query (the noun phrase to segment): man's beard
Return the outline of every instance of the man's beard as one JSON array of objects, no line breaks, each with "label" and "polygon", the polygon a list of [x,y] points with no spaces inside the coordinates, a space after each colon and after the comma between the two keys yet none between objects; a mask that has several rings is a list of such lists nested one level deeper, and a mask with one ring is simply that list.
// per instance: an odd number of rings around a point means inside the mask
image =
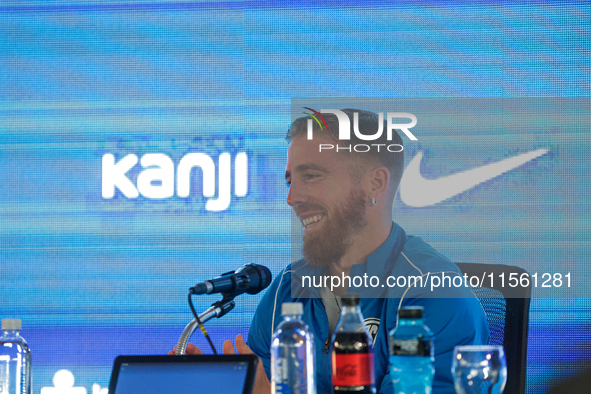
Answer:
[{"label": "man's beard", "polygon": [[322,228],[310,234],[304,234],[302,251],[306,260],[313,265],[318,266],[325,266],[339,261],[349,249],[352,235],[356,234],[367,225],[365,200],[361,190],[352,190],[345,202],[335,209],[332,219],[325,216]]}]

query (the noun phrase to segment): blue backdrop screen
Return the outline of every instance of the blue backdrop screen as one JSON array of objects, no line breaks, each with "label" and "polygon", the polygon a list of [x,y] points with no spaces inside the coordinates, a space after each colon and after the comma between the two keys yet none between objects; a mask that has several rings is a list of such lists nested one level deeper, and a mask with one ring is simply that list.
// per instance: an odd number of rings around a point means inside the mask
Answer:
[{"label": "blue backdrop screen", "polygon": [[[292,117],[292,97],[375,97],[466,98],[494,97],[506,109],[498,119],[476,106],[462,116],[484,116],[446,132],[433,127],[417,131],[418,142],[405,149],[405,164],[422,154],[421,174],[433,179],[538,149],[548,152],[531,162],[444,202],[418,207],[398,196],[392,216],[408,233],[420,236],[454,261],[514,264],[535,272],[572,273],[573,293],[540,293],[531,305],[528,359],[528,393],[540,393],[553,382],[590,364],[589,236],[590,122],[590,5],[586,2],[400,2],[395,6],[380,1],[370,7],[347,1],[309,2],[3,1],[0,8],[0,318],[22,318],[24,334],[33,350],[34,393],[52,385],[57,370],[72,371],[76,385],[96,394],[107,386],[113,359],[120,354],[162,354],[171,350],[191,315],[186,300],[188,287],[250,262],[267,265],[275,275],[291,261],[291,222],[284,176],[287,145],[284,138]],[[207,324],[215,345],[247,330],[261,295],[240,297],[234,312]],[[425,113],[428,119],[450,120],[459,107],[450,104]],[[195,298],[197,311],[206,309],[217,296]],[[207,343],[196,334],[192,340],[204,350]],[[499,98],[516,98],[517,110]],[[523,97],[547,97],[547,101],[522,101]]]}]

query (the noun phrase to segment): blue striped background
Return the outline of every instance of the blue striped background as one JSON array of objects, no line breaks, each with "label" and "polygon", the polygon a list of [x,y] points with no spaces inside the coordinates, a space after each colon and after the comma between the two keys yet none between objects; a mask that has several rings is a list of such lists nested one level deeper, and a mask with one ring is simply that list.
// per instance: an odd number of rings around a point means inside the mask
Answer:
[{"label": "blue striped background", "polygon": [[[550,147],[552,154],[451,200],[430,208],[413,209],[396,200],[393,218],[410,233],[419,235],[455,261],[496,262],[521,265],[531,271],[576,272],[577,298],[549,298],[532,300],[528,365],[528,393],[539,393],[556,380],[590,364],[591,303],[589,297],[589,118],[575,111],[567,98],[590,96],[590,5],[586,2],[420,2],[377,2],[371,7],[353,1],[288,2],[4,1],[0,8],[0,317],[20,317],[34,355],[34,393],[51,384],[52,375],[61,368],[72,370],[79,386],[107,385],[112,361],[117,354],[161,354],[172,348],[191,316],[185,301],[188,286],[249,262],[268,265],[275,274],[290,261],[290,215],[283,176],[287,146],[283,139],[291,118],[291,97],[562,97],[565,109],[552,124],[516,117],[516,129],[468,128],[448,134],[427,131],[405,150],[407,163],[419,151],[426,152],[422,171],[426,177],[436,178],[542,146]],[[189,151],[207,152],[216,162],[220,152],[246,152],[249,158],[249,187],[247,197],[232,197],[229,210],[217,213],[204,210],[205,199],[196,194],[188,200],[128,200],[119,194],[110,201],[101,198],[101,156],[109,152],[120,158],[128,154],[165,153],[176,163]],[[246,333],[260,296],[242,296],[234,312],[208,325],[216,346],[237,333]],[[218,298],[211,296],[196,300],[200,311]],[[205,342],[195,334],[194,342],[205,349]],[[137,177],[138,165],[130,177]]]}]

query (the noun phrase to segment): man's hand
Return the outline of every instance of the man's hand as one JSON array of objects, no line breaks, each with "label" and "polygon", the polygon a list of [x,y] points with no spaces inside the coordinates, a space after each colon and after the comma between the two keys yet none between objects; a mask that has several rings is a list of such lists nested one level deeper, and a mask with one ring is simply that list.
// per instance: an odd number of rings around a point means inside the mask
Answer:
[{"label": "man's hand", "polygon": [[[264,368],[262,360],[259,358],[253,390],[253,394],[269,394],[271,391],[271,384],[267,378]],[[243,337],[240,333],[235,340],[235,344],[238,354],[254,354],[245,342]],[[230,355],[235,355],[236,353],[231,340],[226,340],[223,344],[223,354]],[[203,352],[193,344],[189,343],[186,350],[186,354],[197,355],[203,354]],[[174,355],[177,347],[175,346],[173,351],[168,352],[169,355]]]},{"label": "man's hand", "polygon": [[[262,361],[259,357],[257,368],[254,385],[252,393],[255,394],[269,394],[271,391],[271,384],[266,375]],[[245,342],[243,337],[240,333],[235,339],[235,343],[238,354],[254,354]],[[236,354],[232,345],[231,340],[226,340],[223,345],[223,354]]]}]

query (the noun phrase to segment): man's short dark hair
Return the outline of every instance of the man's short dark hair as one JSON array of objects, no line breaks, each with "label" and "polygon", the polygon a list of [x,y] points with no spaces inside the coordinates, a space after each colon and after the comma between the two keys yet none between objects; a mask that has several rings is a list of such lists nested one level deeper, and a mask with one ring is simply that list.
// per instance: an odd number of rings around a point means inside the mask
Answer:
[{"label": "man's short dark hair", "polygon": [[[381,136],[375,140],[369,141],[359,139],[353,131],[354,113],[358,113],[359,119],[358,124],[360,133],[364,135],[374,135],[378,129],[379,116],[373,112],[354,109],[343,109],[342,111],[349,117],[351,128],[349,141],[338,140],[339,126],[338,118],[333,114],[322,114],[327,124],[321,128],[313,119],[313,135],[324,135],[334,140],[339,147],[350,146],[355,146],[359,144],[368,145],[372,148],[367,152],[358,152],[339,149],[338,154],[342,154],[353,164],[348,167],[352,176],[358,178],[369,169],[377,165],[386,167],[390,173],[392,185],[397,189],[402,177],[404,162],[403,151],[397,152],[390,152],[386,147],[393,145],[400,145],[400,149],[391,150],[402,150],[402,140],[394,129],[392,133],[392,140],[387,140],[387,124],[384,122]],[[297,119],[292,123],[285,139],[289,141],[301,136],[307,137],[308,123],[310,116],[306,116]],[[376,145],[380,144],[379,151]]]}]

